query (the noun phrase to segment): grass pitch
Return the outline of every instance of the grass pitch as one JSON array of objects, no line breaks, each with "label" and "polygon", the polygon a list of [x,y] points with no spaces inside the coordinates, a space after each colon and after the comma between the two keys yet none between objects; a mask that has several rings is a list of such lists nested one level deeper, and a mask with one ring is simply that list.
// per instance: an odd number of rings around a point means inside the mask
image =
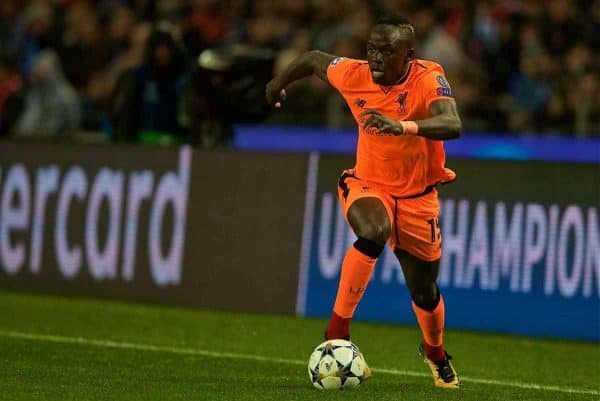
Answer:
[{"label": "grass pitch", "polygon": [[324,320],[228,313],[203,310],[177,309],[102,301],[4,293],[0,293],[0,400],[236,400],[420,400],[600,400],[600,348],[599,344],[550,341],[467,332],[447,331],[446,342],[463,382],[461,390],[442,390],[434,387],[427,367],[417,355],[419,332],[413,327],[353,323],[353,336],[374,371],[374,378],[355,390],[325,392],[313,388],[308,379],[306,364],[310,352],[320,342],[325,325]]}]

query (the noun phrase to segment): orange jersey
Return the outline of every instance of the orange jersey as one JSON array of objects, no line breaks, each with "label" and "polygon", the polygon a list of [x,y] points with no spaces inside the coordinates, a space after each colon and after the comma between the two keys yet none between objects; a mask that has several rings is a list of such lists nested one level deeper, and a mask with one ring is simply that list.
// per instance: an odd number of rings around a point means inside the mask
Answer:
[{"label": "orange jersey", "polygon": [[403,120],[412,121],[430,118],[429,107],[432,101],[439,99],[452,99],[451,89],[439,64],[425,60],[411,60],[406,78],[396,85],[388,87],[377,84],[372,81],[369,65],[366,61],[346,58],[337,58],[330,63],[327,72],[328,80],[342,95],[348,104],[357,123],[359,132],[355,170],[356,177],[379,186],[398,197],[407,197],[421,193],[430,186],[455,180],[455,173],[444,167],[445,155],[442,141],[433,141],[420,136],[404,135],[395,136],[390,134],[382,135],[377,133],[377,128],[362,129],[365,121],[361,114],[365,109],[375,109],[387,117],[398,121]]}]

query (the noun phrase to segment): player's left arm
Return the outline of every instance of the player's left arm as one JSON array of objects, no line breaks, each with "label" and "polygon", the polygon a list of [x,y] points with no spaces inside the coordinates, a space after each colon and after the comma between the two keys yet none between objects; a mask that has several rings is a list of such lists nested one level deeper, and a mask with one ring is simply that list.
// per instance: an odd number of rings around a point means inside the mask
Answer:
[{"label": "player's left arm", "polygon": [[429,107],[430,118],[416,121],[417,129],[416,135],[435,140],[447,140],[459,138],[462,130],[462,123],[458,113],[455,100],[443,98],[432,101]]},{"label": "player's left arm", "polygon": [[415,135],[424,137],[433,140],[443,140],[456,139],[461,135],[462,125],[454,99],[442,98],[431,101],[429,108],[430,118],[414,121],[397,121],[383,115],[375,109],[369,109],[362,113],[367,118],[363,128],[377,127],[380,134],[405,135]]}]

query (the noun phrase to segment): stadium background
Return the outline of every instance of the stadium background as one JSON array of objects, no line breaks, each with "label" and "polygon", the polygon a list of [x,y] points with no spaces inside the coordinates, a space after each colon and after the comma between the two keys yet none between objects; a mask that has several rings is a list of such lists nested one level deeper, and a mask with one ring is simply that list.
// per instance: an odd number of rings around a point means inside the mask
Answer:
[{"label": "stadium background", "polygon": [[[165,338],[131,334],[117,316],[99,311],[123,309],[143,315],[131,327],[165,333],[169,326],[151,318],[172,312],[109,303],[115,300],[194,308],[206,326],[179,322],[180,329],[217,334],[212,348],[197,358],[211,358],[211,351],[244,351],[242,344],[229,349],[227,330],[236,320],[248,334],[279,323],[249,313],[300,316],[285,323],[286,327],[310,331],[286,357],[302,357],[320,340],[322,319],[329,314],[338,276],[340,258],[352,235],[342,222],[334,195],[337,173],[351,164],[356,136],[352,119],[341,97],[315,78],[291,85],[284,109],[271,112],[264,101],[264,84],[304,50],[316,48],[347,57],[363,58],[365,37],[378,14],[396,11],[414,21],[418,56],[438,61],[446,70],[463,119],[463,137],[447,144],[448,163],[461,179],[440,191],[446,252],[440,277],[448,308],[449,335],[461,351],[456,355],[476,363],[487,350],[460,344],[456,329],[471,330],[461,337],[496,350],[515,343],[514,355],[528,371],[504,365],[502,372],[467,371],[473,383],[486,386],[496,379],[515,379],[500,385],[531,392],[522,399],[575,399],[600,396],[597,357],[600,338],[600,240],[598,216],[600,201],[600,1],[326,1],[100,0],[2,0],[0,6],[0,282],[5,320],[0,326],[8,399],[31,399],[27,387],[44,381],[42,372],[53,358],[52,342],[65,345],[78,335],[114,348],[113,339],[148,344]],[[391,333],[408,333],[415,324],[398,264],[386,252],[358,312],[358,332],[378,329],[370,323],[392,323]],[[562,374],[555,388],[552,373],[535,369],[553,351],[562,356],[557,373],[572,355],[587,353],[593,357]],[[241,340],[252,354],[295,340],[298,335]],[[29,339],[42,342],[38,359],[14,343]],[[195,389],[199,399],[222,399],[218,390]],[[53,399],[51,380],[36,393],[39,399]],[[79,311],[96,310],[98,317],[67,319]],[[91,366],[92,362],[83,357],[57,365]],[[100,318],[115,320],[110,333],[102,332]],[[363,337],[368,356],[378,357],[376,347]],[[379,356],[379,362],[395,369],[409,368]],[[481,332],[519,335],[528,337],[485,337]],[[236,312],[219,319],[212,310]],[[84,298],[104,298],[97,307]],[[20,363],[32,374],[18,376]],[[545,343],[533,336],[566,341]],[[198,345],[182,337],[178,345]],[[540,348],[523,356],[531,343]]]}]

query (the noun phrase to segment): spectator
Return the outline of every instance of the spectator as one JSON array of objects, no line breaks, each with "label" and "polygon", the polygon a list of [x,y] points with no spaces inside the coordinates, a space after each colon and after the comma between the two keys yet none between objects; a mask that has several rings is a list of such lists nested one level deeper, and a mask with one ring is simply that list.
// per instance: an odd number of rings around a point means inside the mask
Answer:
[{"label": "spectator", "polygon": [[548,3],[548,13],[542,24],[543,30],[543,37],[545,40],[546,48],[553,54],[560,56],[565,54],[569,47],[582,38],[583,29],[577,22],[575,18],[576,16],[575,1],[563,0],[553,0]]},{"label": "spectator", "polygon": [[546,108],[551,96],[551,89],[549,84],[540,77],[540,70],[536,60],[530,57],[525,56],[521,58],[520,73],[516,74],[511,85],[511,92],[513,103],[513,109],[511,115],[511,125],[513,129],[521,131],[532,131],[537,127],[536,123],[540,120],[541,114]]},{"label": "spectator", "polygon": [[65,78],[58,58],[55,52],[51,50],[44,50],[38,54],[34,61],[29,80],[29,86],[25,98],[24,110],[16,123],[14,130],[20,135],[61,135],[69,133],[77,129],[80,121],[80,109],[77,95],[74,89]]},{"label": "spectator", "polygon": [[60,50],[61,59],[65,68],[65,73],[69,81],[80,91],[85,90],[92,74],[102,70],[106,67],[111,58],[111,51],[109,47],[109,43],[100,25],[99,18],[95,10],[89,5],[85,3],[80,3],[71,7],[68,11],[66,17],[67,26]]},{"label": "spectator", "polygon": [[564,61],[564,68],[566,79],[571,83],[579,78],[587,72],[593,69],[592,62],[592,54],[590,49],[585,43],[578,43],[578,44],[570,48],[566,53]]},{"label": "spectator", "polygon": [[574,133],[578,136],[590,136],[592,135],[599,136],[600,130],[600,81],[597,74],[589,72],[582,76],[578,81],[570,94],[570,101],[573,109],[575,122],[573,129]]},{"label": "spectator", "polygon": [[54,22],[54,9],[48,4],[42,1],[32,1],[25,10],[25,18],[26,30],[22,48],[16,51],[21,58],[22,64],[22,72],[25,76],[29,75],[31,69],[37,58],[39,52],[45,49],[56,47],[58,34]]},{"label": "spectator", "polygon": [[190,58],[195,58],[205,49],[211,47],[216,47],[224,41],[230,28],[230,17],[227,6],[225,2],[214,0],[207,0],[197,1],[192,2],[188,15],[185,17],[187,24],[183,39]]},{"label": "spectator", "polygon": [[152,25],[146,22],[135,24],[129,34],[128,41],[128,45],[127,49],[113,60],[112,68],[117,76],[119,76],[124,72],[138,67],[142,65],[144,61],[144,54],[148,39],[152,31]]},{"label": "spectator", "polygon": [[6,135],[10,131],[21,112],[23,107],[23,87],[21,78],[16,67],[13,62],[4,56],[0,55],[0,136]]},{"label": "spectator", "polygon": [[584,18],[584,40],[592,47],[593,51],[597,53],[600,52],[600,0],[596,0],[591,4],[590,9],[589,18]]},{"label": "spectator", "polygon": [[188,81],[184,55],[170,32],[155,29],[151,34],[146,45],[145,58],[142,65],[130,71],[125,72],[120,80],[114,102],[114,139],[123,141],[178,142],[186,139],[183,112]]},{"label": "spectator", "polygon": [[22,6],[18,0],[2,0],[0,3],[0,48],[3,49],[3,53],[8,57],[16,59],[18,58],[26,40],[27,26],[26,16],[22,11]]},{"label": "spectator", "polygon": [[79,89],[84,110],[84,117],[81,126],[86,130],[101,131],[109,137],[112,130],[109,117],[111,97],[115,90],[119,78],[123,72],[141,65],[143,61],[143,54],[147,38],[151,30],[150,24],[144,23],[135,26],[135,16],[130,8],[123,5],[116,5],[109,11],[110,21],[107,31],[110,45],[110,63],[92,68],[84,88]]},{"label": "spectator", "polygon": [[110,14],[107,31],[110,45],[111,55],[113,59],[119,56],[127,51],[129,44],[129,40],[130,34],[133,30],[136,22],[135,15],[131,9],[124,5],[120,5],[113,8]]},{"label": "spectator", "polygon": [[433,60],[443,65],[447,73],[450,74],[459,70],[464,63],[464,54],[459,42],[447,31],[441,27],[439,27],[434,30],[429,38],[422,45],[421,53],[423,58]]}]

